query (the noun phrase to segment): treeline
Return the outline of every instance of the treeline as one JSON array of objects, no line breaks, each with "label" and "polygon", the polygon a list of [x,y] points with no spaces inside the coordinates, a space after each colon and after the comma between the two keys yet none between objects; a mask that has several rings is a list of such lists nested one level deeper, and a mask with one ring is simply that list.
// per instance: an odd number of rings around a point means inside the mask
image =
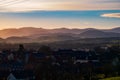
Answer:
[{"label": "treeline", "polygon": [[[110,77],[120,76],[120,46],[118,45],[113,45],[115,46],[103,47],[97,47],[92,50],[93,51],[89,51],[87,52],[93,54],[92,57],[94,60],[94,54],[92,53],[95,53],[97,59],[95,59],[100,61],[98,62],[92,62],[90,61],[86,63],[80,63],[74,64],[74,61],[72,57],[68,57],[70,55],[69,54],[65,56],[65,54],[64,57],[67,57],[69,58],[65,58],[66,62],[61,62],[64,60],[63,57],[61,61],[61,59],[59,59],[64,56],[60,56],[58,57],[60,58],[55,58],[55,59],[49,54],[49,57],[42,62],[37,65],[35,69],[36,80],[97,80],[105,78]],[[46,53],[48,49],[49,51],[48,50],[48,54],[50,50],[50,48],[45,48],[47,49],[44,49]],[[39,50],[40,53],[42,49],[42,52],[44,52],[42,48],[41,50]]]}]

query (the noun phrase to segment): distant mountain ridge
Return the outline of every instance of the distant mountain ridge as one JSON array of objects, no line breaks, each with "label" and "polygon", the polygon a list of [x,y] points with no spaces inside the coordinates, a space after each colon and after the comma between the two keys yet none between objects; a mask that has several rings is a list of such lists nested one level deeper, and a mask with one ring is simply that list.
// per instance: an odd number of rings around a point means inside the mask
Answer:
[{"label": "distant mountain ridge", "polygon": [[120,33],[120,27],[115,28],[106,30],[107,31],[109,32]]},{"label": "distant mountain ridge", "polygon": [[86,31],[78,35],[82,38],[102,38],[115,37],[120,37],[120,33],[109,32],[105,32],[100,30],[90,30]]},{"label": "distant mountain ridge", "polygon": [[57,38],[55,39],[59,38],[60,40],[60,38],[64,39],[65,37],[65,39],[82,38],[92,38],[107,37],[120,37],[120,27],[115,28],[111,29],[101,30],[103,29],[85,28],[87,29],[70,29],[66,28],[50,29],[36,28],[32,27],[25,27],[17,29],[14,28],[10,29],[6,29],[0,30],[0,37],[3,38],[7,38],[5,39],[10,40],[14,38],[15,40],[15,36],[19,41],[19,39],[24,38],[23,40],[32,39],[30,38],[35,39],[33,38],[37,39],[36,38],[38,39],[43,38],[43,39],[45,38],[49,39],[47,38]]}]

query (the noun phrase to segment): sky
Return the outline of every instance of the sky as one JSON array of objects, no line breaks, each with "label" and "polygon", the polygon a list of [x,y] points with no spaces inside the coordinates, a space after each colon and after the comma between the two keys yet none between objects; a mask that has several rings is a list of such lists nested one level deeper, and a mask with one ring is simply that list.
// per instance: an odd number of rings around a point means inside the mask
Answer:
[{"label": "sky", "polygon": [[0,29],[12,28],[29,27],[38,27],[51,29],[54,28],[64,28],[62,27],[69,28],[93,28],[106,29],[111,28],[120,27],[120,5],[120,0],[0,0]]}]

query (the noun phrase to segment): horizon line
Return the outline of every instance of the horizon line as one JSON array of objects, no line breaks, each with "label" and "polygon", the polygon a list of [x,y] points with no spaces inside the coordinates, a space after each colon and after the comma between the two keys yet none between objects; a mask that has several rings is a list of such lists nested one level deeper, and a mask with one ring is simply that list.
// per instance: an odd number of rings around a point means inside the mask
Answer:
[{"label": "horizon line", "polygon": [[44,29],[49,29],[47,30],[57,29],[72,29],[70,30],[75,29],[100,29],[98,30],[111,29],[120,28],[119,25],[118,27],[108,28],[95,28],[91,27],[85,28],[69,28],[65,27],[53,28],[48,28],[36,27],[24,27],[12,28],[6,28],[0,29],[1,30],[13,29],[17,29],[28,28],[36,28],[41,29],[39,28]]}]

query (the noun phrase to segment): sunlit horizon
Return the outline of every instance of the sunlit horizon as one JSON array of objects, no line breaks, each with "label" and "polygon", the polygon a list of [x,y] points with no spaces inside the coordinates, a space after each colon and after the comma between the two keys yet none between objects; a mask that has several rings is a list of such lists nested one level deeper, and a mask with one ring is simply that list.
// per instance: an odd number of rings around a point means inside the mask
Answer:
[{"label": "sunlit horizon", "polygon": [[29,27],[33,27],[49,29],[60,28],[65,27],[63,28],[68,28],[72,29],[73,28],[77,28],[81,29],[88,28],[107,29],[115,28],[116,27],[120,27],[120,23],[119,25],[120,19],[120,9],[119,4],[120,6],[120,1],[118,0],[86,0],[82,1],[74,0],[50,0],[52,1],[46,0],[16,0],[18,1],[10,0],[4,0],[6,1],[0,0],[0,31],[1,29],[14,28]]}]

